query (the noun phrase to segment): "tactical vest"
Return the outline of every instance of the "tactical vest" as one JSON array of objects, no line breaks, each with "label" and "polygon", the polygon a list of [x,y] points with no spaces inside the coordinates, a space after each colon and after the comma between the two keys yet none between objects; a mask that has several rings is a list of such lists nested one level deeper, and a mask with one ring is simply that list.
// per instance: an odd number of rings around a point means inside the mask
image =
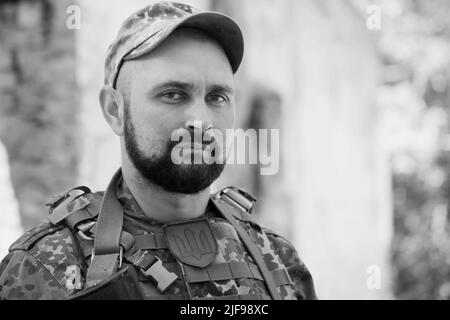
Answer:
[{"label": "tactical vest", "polygon": [[[65,224],[77,236],[88,264],[85,286],[81,292],[75,295],[73,299],[192,299],[188,286],[214,281],[245,280],[253,286],[259,285],[261,289],[258,294],[249,294],[227,295],[206,299],[276,299],[287,298],[294,298],[292,280],[283,264],[278,264],[276,268],[267,265],[264,258],[267,253],[258,243],[270,244],[266,232],[252,219],[251,212],[255,199],[244,191],[230,186],[210,196],[211,200],[224,220],[222,231],[245,247],[248,257],[229,261],[215,261],[219,248],[209,220],[200,218],[166,225],[147,234],[134,236],[123,230],[123,211],[115,193],[115,186],[121,175],[120,169],[115,175],[104,193],[92,193],[89,188],[83,186],[72,189],[57,197],[49,203],[50,209],[49,221],[55,226]],[[186,288],[186,292],[168,294],[173,286],[181,281]],[[176,261],[162,261],[160,252],[169,253],[175,257]]]}]

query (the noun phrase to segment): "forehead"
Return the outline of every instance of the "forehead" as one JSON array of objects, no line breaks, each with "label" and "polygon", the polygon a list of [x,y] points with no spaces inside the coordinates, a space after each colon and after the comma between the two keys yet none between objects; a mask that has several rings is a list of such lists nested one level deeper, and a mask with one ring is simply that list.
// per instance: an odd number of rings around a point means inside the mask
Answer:
[{"label": "forehead", "polygon": [[234,77],[230,63],[222,47],[212,38],[203,32],[199,30],[187,28],[180,28],[168,37],[163,43],[150,53],[136,60],[127,61],[122,68],[121,73],[129,73],[130,81],[161,82],[168,80],[195,81],[200,79],[212,82],[219,82],[232,86]]}]

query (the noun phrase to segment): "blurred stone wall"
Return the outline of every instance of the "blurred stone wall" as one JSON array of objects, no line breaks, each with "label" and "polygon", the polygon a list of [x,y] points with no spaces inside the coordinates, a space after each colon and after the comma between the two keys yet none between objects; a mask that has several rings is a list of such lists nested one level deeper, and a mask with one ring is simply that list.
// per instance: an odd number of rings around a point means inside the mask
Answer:
[{"label": "blurred stone wall", "polygon": [[77,172],[77,164],[79,155],[77,142],[80,135],[80,129],[77,124],[79,112],[78,93],[75,78],[75,44],[73,31],[66,28],[66,8],[73,1],[61,0],[24,1],[0,1],[0,140],[4,143],[8,153],[12,182],[19,205],[23,227],[28,228],[40,221],[46,214],[45,202],[52,195],[62,191],[75,183]]},{"label": "blurred stone wall", "polygon": [[[373,40],[366,27],[364,13],[357,11],[349,1],[293,1],[248,0],[244,1],[214,1],[215,7],[234,16],[244,29],[246,41],[246,54],[239,77],[241,124],[246,124],[249,102],[263,90],[280,102],[279,106],[272,104],[272,109],[281,109],[266,118],[266,123],[272,122],[281,129],[281,160],[280,171],[276,176],[259,176],[259,213],[264,224],[286,235],[296,246],[305,262],[312,272],[320,298],[363,299],[390,298],[389,250],[392,231],[390,176],[387,154],[380,146],[375,98],[379,75],[379,64]],[[250,177],[244,167],[230,168],[220,184],[247,186],[253,191]],[[267,108],[263,106],[258,112],[265,113]]]}]

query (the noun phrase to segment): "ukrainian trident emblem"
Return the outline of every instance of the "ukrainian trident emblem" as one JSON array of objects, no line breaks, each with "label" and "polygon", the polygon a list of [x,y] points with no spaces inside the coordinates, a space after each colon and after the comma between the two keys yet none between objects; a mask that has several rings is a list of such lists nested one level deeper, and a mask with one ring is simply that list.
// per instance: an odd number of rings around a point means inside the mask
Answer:
[{"label": "ukrainian trident emblem", "polygon": [[169,249],[174,256],[182,263],[196,267],[206,267],[214,261],[218,251],[218,246],[207,219],[197,219],[189,221],[165,225],[164,230]]}]

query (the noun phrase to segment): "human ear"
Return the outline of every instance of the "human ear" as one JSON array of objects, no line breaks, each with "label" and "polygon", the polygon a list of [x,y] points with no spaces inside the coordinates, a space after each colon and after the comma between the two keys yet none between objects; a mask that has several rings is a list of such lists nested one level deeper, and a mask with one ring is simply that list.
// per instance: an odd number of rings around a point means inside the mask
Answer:
[{"label": "human ear", "polygon": [[103,86],[100,92],[100,96],[99,96],[102,112],[105,119],[114,132],[119,136],[123,136],[124,132],[124,101],[123,97],[119,91],[109,86]]}]

